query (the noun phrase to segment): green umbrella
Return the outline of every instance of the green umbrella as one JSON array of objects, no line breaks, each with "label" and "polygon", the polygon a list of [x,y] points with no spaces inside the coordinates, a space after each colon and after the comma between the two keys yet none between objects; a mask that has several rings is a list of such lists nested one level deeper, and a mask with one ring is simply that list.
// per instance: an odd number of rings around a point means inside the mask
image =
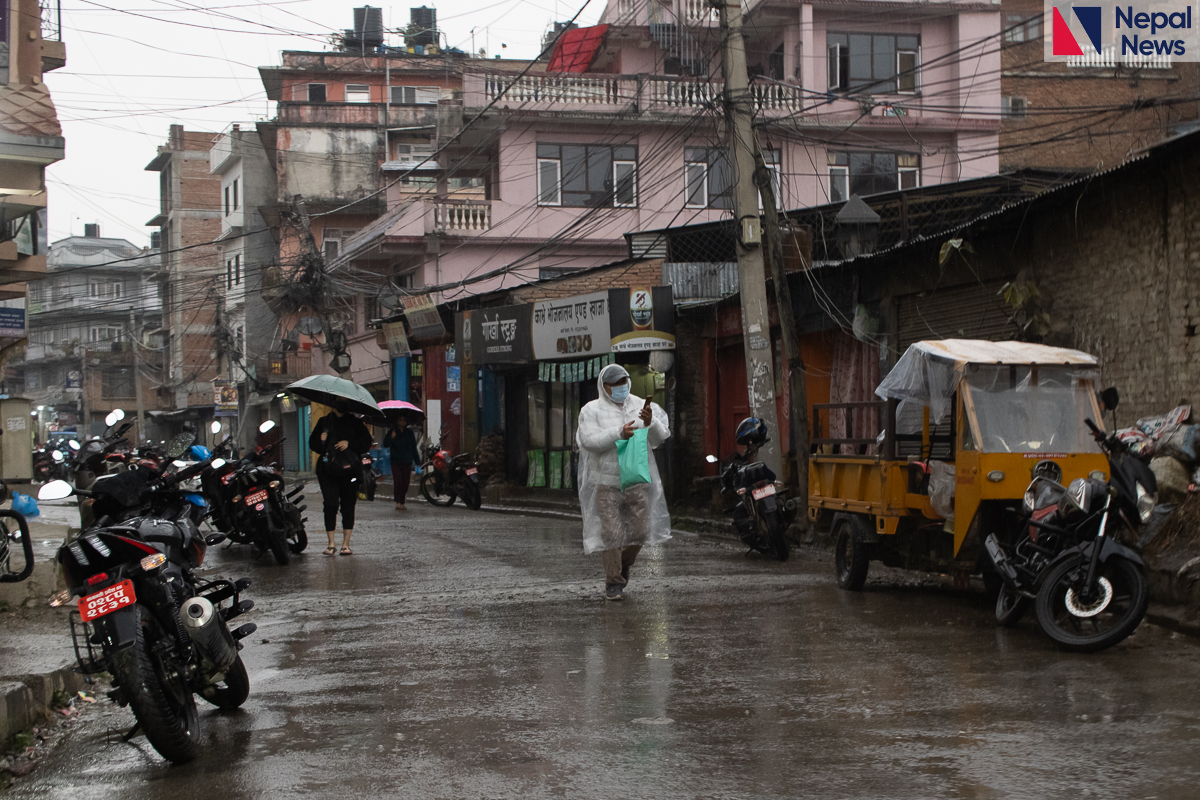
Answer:
[{"label": "green umbrella", "polygon": [[361,386],[350,381],[326,374],[319,374],[304,378],[286,387],[286,391],[306,399],[326,405],[332,405],[340,401],[346,403],[350,412],[383,419],[383,414],[369,392]]}]

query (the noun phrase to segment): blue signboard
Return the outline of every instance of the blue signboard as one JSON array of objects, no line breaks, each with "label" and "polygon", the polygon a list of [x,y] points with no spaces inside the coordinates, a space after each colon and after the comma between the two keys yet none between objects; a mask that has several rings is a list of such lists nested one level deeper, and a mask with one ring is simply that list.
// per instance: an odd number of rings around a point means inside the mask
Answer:
[{"label": "blue signboard", "polygon": [[23,338],[26,334],[25,310],[21,308],[6,308],[0,307],[0,337]]}]

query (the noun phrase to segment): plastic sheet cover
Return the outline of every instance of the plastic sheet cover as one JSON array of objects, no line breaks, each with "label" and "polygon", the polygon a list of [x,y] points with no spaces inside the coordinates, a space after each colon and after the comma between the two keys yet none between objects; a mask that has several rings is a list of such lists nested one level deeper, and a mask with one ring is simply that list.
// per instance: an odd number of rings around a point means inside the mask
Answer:
[{"label": "plastic sheet cover", "polygon": [[1095,375],[1097,361],[1094,357],[1080,351],[1019,342],[996,342],[951,339],[918,342],[911,345],[875,391],[880,398],[901,400],[898,426],[900,434],[920,432],[922,415],[912,411],[912,406],[929,406],[932,424],[938,424],[948,416],[957,385],[967,365],[1023,365],[1028,364],[1069,366],[1073,374],[1079,371]]},{"label": "plastic sheet cover", "polygon": [[[604,379],[612,381],[628,373],[619,365],[608,365],[597,379],[600,397],[586,404],[579,413],[576,440],[579,450],[578,487],[583,523],[584,551],[588,553],[634,545],[656,545],[670,539],[670,517],[656,460],[651,455],[649,462],[651,481],[622,491],[616,443],[626,422],[636,421],[646,399],[631,394],[620,404],[611,399],[604,390]],[[652,417],[648,432],[648,446],[652,449],[661,445],[670,435],[667,415],[661,407],[651,403]]]}]

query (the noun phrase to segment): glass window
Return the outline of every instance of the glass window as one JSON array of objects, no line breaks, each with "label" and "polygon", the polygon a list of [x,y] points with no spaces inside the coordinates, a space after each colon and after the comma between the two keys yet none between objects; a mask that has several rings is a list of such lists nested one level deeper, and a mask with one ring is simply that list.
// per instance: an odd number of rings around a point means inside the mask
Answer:
[{"label": "glass window", "polygon": [[622,168],[622,174],[630,180],[618,191],[616,169],[617,162],[628,162],[636,173],[637,148],[630,146],[586,145],[567,144],[561,145],[538,144],[537,149],[539,188],[539,204],[544,205],[560,205],[570,207],[614,207],[636,205],[636,186],[628,166]]},{"label": "glass window", "polygon": [[347,103],[370,103],[370,85],[347,84],[345,98]]},{"label": "glass window", "polygon": [[868,92],[880,93],[901,92],[914,93],[919,88],[919,37],[908,35],[849,33],[830,33],[826,36],[828,60],[828,87],[830,91],[862,88]]},{"label": "glass window", "polygon": [[732,208],[732,170],[725,148],[685,148],[685,205],[689,207]]},{"label": "glass window", "polygon": [[538,159],[538,201],[540,205],[561,206],[560,179],[561,164],[560,160]]},{"label": "glass window", "polygon": [[1004,39],[1005,43],[1019,43],[1038,40],[1042,37],[1042,12],[1035,13],[1005,14],[1003,23]]},{"label": "glass window", "polygon": [[1085,418],[1100,419],[1091,381],[1070,370],[1043,367],[970,365],[966,376],[974,413],[967,415],[982,452],[1041,452],[1094,453],[1097,447],[1084,423]]},{"label": "glass window", "polygon": [[540,381],[527,382],[528,427],[529,431],[529,449],[544,449],[546,445],[546,392],[545,383]]},{"label": "glass window", "polygon": [[920,158],[917,154],[865,152],[830,152],[829,156],[830,174],[830,202],[841,202],[853,195],[864,196],[920,186]]},{"label": "glass window", "polygon": [[631,161],[613,161],[614,206],[633,207],[637,205],[636,177],[636,163]]},{"label": "glass window", "polygon": [[564,444],[565,417],[564,389],[566,384],[554,381],[551,385],[551,395],[549,413],[549,440],[548,444],[550,448],[562,448]]},{"label": "glass window", "polygon": [[308,102],[326,102],[326,84],[309,83],[308,86]]}]

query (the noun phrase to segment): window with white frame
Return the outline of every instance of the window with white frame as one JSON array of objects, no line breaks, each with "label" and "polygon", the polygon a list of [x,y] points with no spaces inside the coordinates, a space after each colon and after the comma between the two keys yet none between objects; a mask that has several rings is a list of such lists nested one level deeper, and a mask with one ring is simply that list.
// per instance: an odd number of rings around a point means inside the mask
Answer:
[{"label": "window with white frame", "polygon": [[232,182],[232,206],[235,211],[240,208],[239,193],[239,179],[235,178]]},{"label": "window with white frame", "polygon": [[637,147],[628,145],[537,144],[537,157],[538,201],[540,205],[593,208],[598,207],[633,207],[637,205]]},{"label": "window with white frame", "polygon": [[91,280],[89,283],[89,297],[100,299],[118,299],[122,297],[122,282],[115,280]]},{"label": "window with white frame", "polygon": [[916,93],[920,88],[920,41],[919,36],[886,34],[846,33],[831,32],[826,35],[828,62],[828,87],[829,91],[863,89],[872,93]]},{"label": "window with white frame", "polygon": [[370,103],[370,86],[359,84],[347,84],[345,88],[345,102],[350,103]]},{"label": "window with white frame", "polygon": [[685,207],[694,208],[732,208],[732,172],[726,149],[713,147],[707,148],[685,148]]},{"label": "window with white frame", "polygon": [[1027,115],[1028,104],[1026,97],[1010,96],[1002,96],[1001,113],[1002,119],[1024,119]]},{"label": "window with white frame", "polygon": [[864,196],[903,189],[919,188],[920,184],[920,160],[917,154],[865,152],[841,152],[829,151],[828,159],[830,181],[829,202],[843,202],[853,195]]},{"label": "window with white frame", "polygon": [[358,232],[358,229],[338,229],[328,228],[323,231],[322,248],[324,256],[327,262],[338,257],[342,249],[342,244]]},{"label": "window with white frame", "polygon": [[440,99],[441,89],[435,86],[390,86],[389,90],[390,94],[390,103],[394,105],[436,105]]},{"label": "window with white frame", "polygon": [[[777,209],[782,209],[784,205],[782,194],[780,163],[780,155],[778,151],[772,150],[763,150],[762,155],[767,169],[770,173],[771,187],[775,200]],[[760,192],[759,199],[759,211],[763,209],[762,197]]]},{"label": "window with white frame", "polygon": [[241,285],[242,281],[242,263],[240,254],[235,254],[231,259],[227,259],[226,282],[226,288],[231,289]]},{"label": "window with white frame", "polygon": [[412,142],[394,141],[391,146],[392,151],[391,156],[393,160],[404,161],[421,161],[430,157],[434,151],[433,145],[430,141],[418,142]]},{"label": "window with white frame", "polygon": [[90,343],[104,344],[121,341],[122,335],[122,329],[117,326],[108,326],[101,325],[97,326],[90,326],[88,339]]}]

